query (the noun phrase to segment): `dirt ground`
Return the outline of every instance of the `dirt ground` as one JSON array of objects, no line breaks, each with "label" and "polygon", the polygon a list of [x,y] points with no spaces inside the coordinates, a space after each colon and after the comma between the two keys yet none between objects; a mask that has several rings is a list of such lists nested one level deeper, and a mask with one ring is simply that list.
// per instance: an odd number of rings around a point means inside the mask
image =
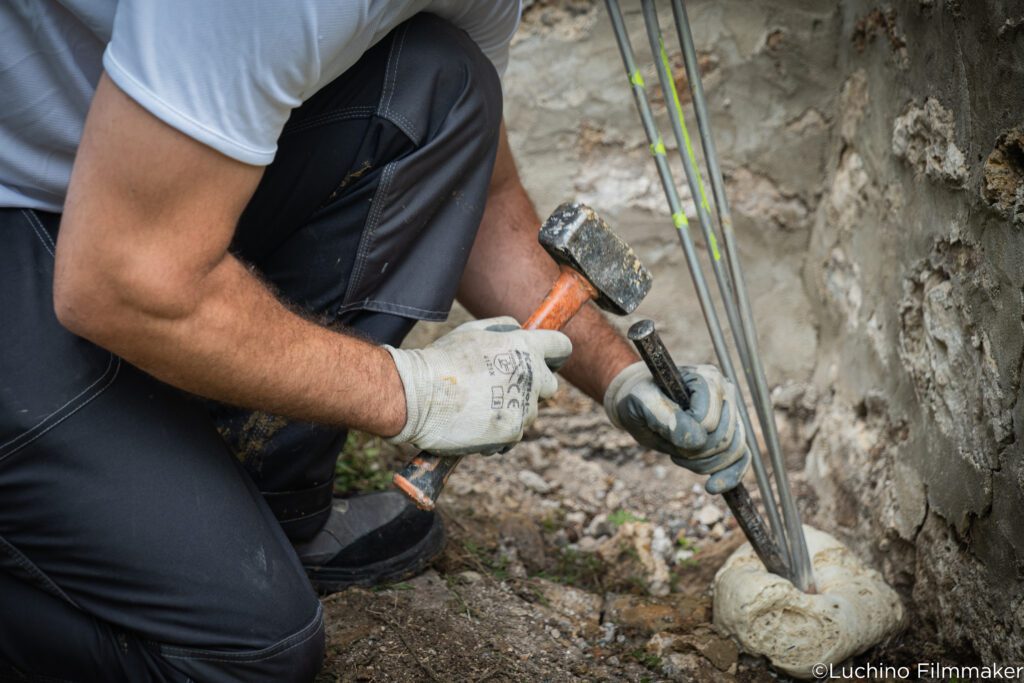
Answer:
[{"label": "dirt ground", "polygon": [[[640,448],[610,425],[598,407],[572,390],[563,390],[543,411],[525,441],[505,456],[467,458],[452,478],[442,500],[449,538],[445,552],[428,572],[410,581],[375,590],[352,589],[326,598],[328,657],[320,681],[535,681],[604,680],[742,681],[783,680],[761,659],[743,654],[712,627],[710,584],[715,572],[743,539],[722,500],[705,495],[699,477],[673,465],[667,458]],[[810,430],[798,400],[779,394],[779,400],[789,408],[779,421],[792,467],[800,466]],[[894,663],[918,659],[927,649],[921,636],[911,634],[859,658]],[[814,499],[795,473],[793,482],[806,514],[813,516]],[[383,461],[397,463],[402,454],[385,452]]]}]

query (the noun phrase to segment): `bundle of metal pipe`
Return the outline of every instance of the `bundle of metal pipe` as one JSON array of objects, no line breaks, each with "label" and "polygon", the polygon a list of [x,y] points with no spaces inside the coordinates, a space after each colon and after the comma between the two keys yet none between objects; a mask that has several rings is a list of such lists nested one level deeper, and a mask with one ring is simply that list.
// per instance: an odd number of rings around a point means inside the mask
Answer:
[{"label": "bundle of metal pipe", "polygon": [[[732,220],[710,124],[689,21],[682,0],[672,0],[672,9],[709,178],[720,232],[716,233],[711,214],[711,206],[686,124],[669,62],[654,0],[642,0],[642,12],[649,42],[690,193],[696,204],[698,222],[710,252],[712,269],[728,321],[751,401],[755,409],[770,459],[775,488],[774,492],[745,404],[741,406],[741,416],[746,430],[753,469],[775,544],[783,551],[786,577],[801,591],[814,591],[814,580],[803,527],[789,486],[749,300],[740,262]],[[647,96],[647,86],[639,70],[618,0],[606,0],[608,12],[641,120],[654,159],[718,361],[727,379],[740,386],[733,359],[690,233],[688,221],[666,156],[667,152]],[[719,233],[725,256],[719,249]]]}]

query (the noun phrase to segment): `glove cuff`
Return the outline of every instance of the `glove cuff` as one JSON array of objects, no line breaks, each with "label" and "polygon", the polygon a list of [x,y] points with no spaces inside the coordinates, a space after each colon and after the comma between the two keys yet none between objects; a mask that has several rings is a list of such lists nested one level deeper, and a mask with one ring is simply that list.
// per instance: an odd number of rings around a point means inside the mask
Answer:
[{"label": "glove cuff", "polygon": [[429,393],[429,387],[420,386],[425,383],[414,381],[418,374],[417,366],[422,362],[415,351],[397,349],[387,344],[382,347],[389,352],[395,364],[404,388],[407,420],[400,433],[386,439],[387,443],[396,444],[411,442],[418,434],[422,417],[420,413],[420,406],[426,405],[430,396],[420,395]]},{"label": "glove cuff", "polygon": [[626,395],[637,382],[650,377],[650,373],[644,362],[639,361],[621,370],[613,379],[604,394],[603,403],[605,411],[613,425],[620,429],[624,428],[618,414],[618,405],[622,397]]}]

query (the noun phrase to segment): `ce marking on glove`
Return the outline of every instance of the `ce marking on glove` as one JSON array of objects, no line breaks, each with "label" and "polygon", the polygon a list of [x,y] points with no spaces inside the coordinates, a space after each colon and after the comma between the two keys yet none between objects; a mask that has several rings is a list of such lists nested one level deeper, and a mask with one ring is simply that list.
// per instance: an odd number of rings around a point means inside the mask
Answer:
[{"label": "ce marking on glove", "polygon": [[491,387],[491,409],[498,410],[505,408],[516,409],[521,406],[521,398],[513,398],[513,394],[517,394],[521,395],[521,388],[516,384],[511,384],[507,386],[495,385]]},{"label": "ce marking on glove", "polygon": [[510,351],[484,357],[488,373],[501,383],[491,385],[491,397],[490,406],[492,410],[510,410],[526,413],[530,405],[530,399],[533,381],[533,369],[530,354],[519,351]]}]

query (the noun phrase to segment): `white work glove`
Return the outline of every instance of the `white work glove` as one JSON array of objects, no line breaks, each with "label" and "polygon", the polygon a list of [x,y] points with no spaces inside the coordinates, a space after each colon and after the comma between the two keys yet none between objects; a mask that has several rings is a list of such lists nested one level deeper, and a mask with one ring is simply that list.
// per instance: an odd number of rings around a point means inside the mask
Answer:
[{"label": "white work glove", "polygon": [[422,349],[407,350],[384,346],[392,355],[405,389],[407,421],[401,432],[388,440],[392,443],[410,443],[422,450],[439,455],[488,454],[506,450],[522,439],[524,429],[536,419],[538,399],[551,397],[558,387],[553,371],[567,360],[572,350],[570,338],[554,330],[523,330],[512,317],[499,317],[466,323]]},{"label": "white work glove", "polygon": [[676,464],[701,474],[710,474],[721,471],[742,459],[746,450],[745,429],[735,409],[739,399],[737,389],[713,365],[679,366],[690,395],[690,408],[685,412],[658,388],[645,363],[638,362],[622,370],[613,380],[605,394],[604,405],[607,413],[614,424],[630,433],[641,445],[668,454]]}]

